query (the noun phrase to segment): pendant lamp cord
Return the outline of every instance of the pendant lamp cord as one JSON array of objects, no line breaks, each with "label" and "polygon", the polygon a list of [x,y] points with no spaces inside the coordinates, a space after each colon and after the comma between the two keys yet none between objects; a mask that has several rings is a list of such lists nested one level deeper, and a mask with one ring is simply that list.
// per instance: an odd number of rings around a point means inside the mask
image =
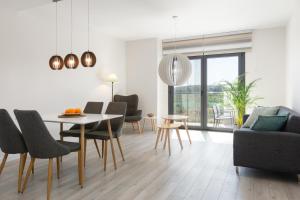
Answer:
[{"label": "pendant lamp cord", "polygon": [[88,52],[90,48],[90,0],[88,0]]},{"label": "pendant lamp cord", "polygon": [[174,24],[174,44],[175,54],[177,52],[177,48],[176,44],[177,34],[176,29],[177,31],[177,20],[178,16],[173,16]]},{"label": "pendant lamp cord", "polygon": [[71,21],[70,19],[71,23],[70,22],[71,30],[70,34],[71,42],[71,54],[73,49],[73,48],[72,44],[73,46],[72,41],[73,32],[72,34],[73,30],[73,18],[72,20],[73,16],[73,1],[71,0],[71,12],[70,10],[71,17]]},{"label": "pendant lamp cord", "polygon": [[57,7],[57,0],[56,3],[56,54],[57,56],[58,42],[58,7],[57,9],[58,5]]}]

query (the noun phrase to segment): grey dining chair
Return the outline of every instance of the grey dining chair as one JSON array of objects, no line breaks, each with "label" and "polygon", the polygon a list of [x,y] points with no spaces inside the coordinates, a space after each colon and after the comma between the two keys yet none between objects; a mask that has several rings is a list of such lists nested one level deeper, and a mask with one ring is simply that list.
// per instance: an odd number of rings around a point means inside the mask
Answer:
[{"label": "grey dining chair", "polygon": [[27,148],[24,141],[22,134],[16,126],[6,109],[0,109],[0,147],[3,153],[4,153],[4,157],[1,163],[0,170],[0,174],[1,174],[4,168],[7,159],[9,154],[20,154],[19,168],[18,179],[18,191],[20,194],[21,190],[22,178],[27,156]]},{"label": "grey dining chair", "polygon": [[[122,133],[122,129],[126,112],[127,107],[126,103],[122,102],[110,102],[106,110],[105,114],[109,114],[122,115],[122,117],[116,118],[111,120],[111,128],[113,137],[117,140],[118,145],[122,158],[123,161],[125,161],[121,143],[120,141],[120,137]],[[95,128],[96,129],[85,134],[86,139],[93,139],[102,140],[104,143],[104,153],[103,151],[104,157],[104,170],[106,170],[107,156],[107,144],[110,139],[110,137],[108,131],[107,121],[103,121]],[[114,141],[109,141],[112,142]],[[113,149],[112,152],[113,154]],[[114,160],[114,155],[113,158]]]},{"label": "grey dining chair", "polygon": [[[101,114],[103,106],[103,102],[87,102],[87,103],[83,112],[87,114]],[[62,140],[64,140],[64,137],[78,137],[79,139],[80,133],[80,126],[76,124],[77,125],[73,125],[69,130],[64,130],[60,132],[61,141]],[[97,125],[99,123],[95,122],[97,123],[93,123],[85,125],[85,131],[86,133],[93,130]],[[96,140],[94,140],[94,143],[97,150],[97,152],[100,158],[102,157]],[[84,159],[84,164],[86,161],[86,147],[87,141],[85,138]],[[103,149],[103,144],[102,146],[102,151]]]},{"label": "grey dining chair", "polygon": [[15,115],[19,124],[21,130],[29,153],[31,157],[30,165],[29,166],[25,178],[21,192],[23,193],[26,187],[27,182],[36,159],[48,159],[48,173],[47,196],[47,200],[51,199],[50,198],[52,183],[52,168],[53,158],[56,158],[57,166],[57,176],[59,179],[59,167],[60,169],[59,162],[60,164],[59,157],[69,154],[71,152],[78,152],[78,158],[80,155],[79,151],[80,147],[79,143],[70,142],[62,141],[56,141],[50,134],[41,117],[37,111],[28,111],[14,110]]}]

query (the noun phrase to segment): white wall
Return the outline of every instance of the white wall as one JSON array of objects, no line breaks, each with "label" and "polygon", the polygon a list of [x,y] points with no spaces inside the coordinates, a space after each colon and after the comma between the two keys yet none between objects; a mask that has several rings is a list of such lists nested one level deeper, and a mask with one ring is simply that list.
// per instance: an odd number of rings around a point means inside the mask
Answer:
[{"label": "white wall", "polygon": [[293,108],[297,111],[300,112],[300,81],[299,77],[300,73],[300,2],[298,2],[298,4],[295,8],[294,14],[291,19],[288,25],[287,30],[287,64],[288,68],[287,73],[287,87],[288,105]]},{"label": "white wall", "polygon": [[142,40],[132,41],[127,42],[127,46],[126,50],[127,54],[127,94],[139,94],[139,108],[143,110],[143,115],[146,115],[148,113],[153,113],[157,114],[157,110],[158,100],[157,102],[158,95],[157,91],[158,83],[158,66],[159,60],[161,53],[161,42],[157,39],[146,39]]},{"label": "white wall", "polygon": [[279,28],[265,29],[255,30],[253,33],[253,43],[252,50],[246,53],[246,82],[252,81],[256,79],[260,79],[257,83],[256,87],[253,91],[253,96],[258,96],[264,98],[256,103],[260,105],[269,106],[286,105],[286,41],[286,30],[284,26]]},{"label": "white wall", "polygon": [[[111,86],[98,77],[104,77],[110,72],[116,73],[119,78],[119,83],[116,87],[116,92],[121,93],[126,93],[126,63],[125,42],[115,38],[104,35],[98,30],[92,27],[91,34],[91,48],[96,54],[98,61],[94,68],[84,68],[80,66],[75,70],[51,71],[48,65],[48,60],[55,52],[55,27],[54,8],[52,3],[48,5],[30,10],[17,13],[12,10],[5,12],[1,12],[0,25],[0,101],[0,108],[5,108],[12,114],[13,109],[35,109],[42,113],[50,113],[59,114],[69,107],[84,107],[87,101],[101,101],[108,102],[111,98]],[[76,54],[80,56],[87,48],[87,34],[85,17],[85,13],[75,12],[74,19],[73,47]],[[59,23],[59,54],[65,56],[70,50],[70,34],[68,12],[68,5],[62,3],[60,9],[61,11]],[[58,136],[58,125],[47,124],[55,138]]]}]

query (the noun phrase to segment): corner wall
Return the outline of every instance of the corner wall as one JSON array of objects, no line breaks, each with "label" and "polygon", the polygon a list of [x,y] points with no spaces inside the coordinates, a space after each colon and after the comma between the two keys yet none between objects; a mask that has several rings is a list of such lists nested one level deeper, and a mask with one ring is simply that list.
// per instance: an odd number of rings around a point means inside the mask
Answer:
[{"label": "corner wall", "polygon": [[300,71],[300,2],[298,2],[298,4],[295,8],[294,14],[291,19],[288,25],[287,30],[287,89],[288,105],[295,110],[300,113],[300,77],[299,79]]}]

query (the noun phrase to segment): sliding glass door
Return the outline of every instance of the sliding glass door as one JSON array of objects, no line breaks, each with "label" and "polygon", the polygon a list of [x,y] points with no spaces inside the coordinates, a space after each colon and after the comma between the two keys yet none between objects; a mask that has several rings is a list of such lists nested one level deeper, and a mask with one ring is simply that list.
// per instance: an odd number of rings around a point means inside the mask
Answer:
[{"label": "sliding glass door", "polygon": [[245,64],[245,58],[244,53],[236,53],[232,54],[212,55],[190,57],[192,65],[192,75],[188,81],[184,85],[172,87],[169,87],[169,114],[181,114],[190,116],[188,125],[193,129],[205,129],[228,130],[232,130],[234,123],[234,116],[235,114],[233,109],[229,103],[223,88],[222,84],[225,80],[231,82],[236,79],[239,75],[244,74]]}]

